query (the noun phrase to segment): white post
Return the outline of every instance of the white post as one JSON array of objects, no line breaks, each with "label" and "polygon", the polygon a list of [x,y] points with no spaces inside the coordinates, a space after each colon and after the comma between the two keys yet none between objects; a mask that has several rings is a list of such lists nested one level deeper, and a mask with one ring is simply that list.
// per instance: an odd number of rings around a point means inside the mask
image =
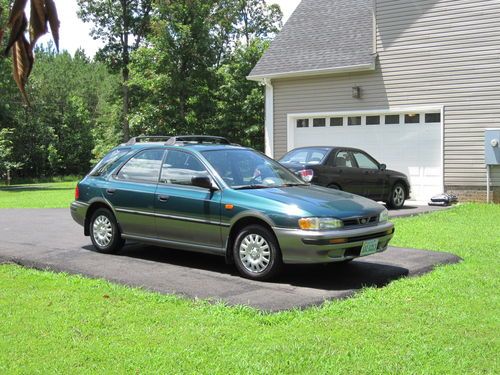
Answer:
[{"label": "white post", "polygon": [[266,86],[265,95],[265,154],[273,159],[274,155],[274,89],[270,79],[264,79],[263,82]]},{"label": "white post", "polygon": [[488,163],[487,168],[487,175],[486,173],[487,179],[487,183],[486,187],[487,195],[487,203],[490,203],[490,166]]}]

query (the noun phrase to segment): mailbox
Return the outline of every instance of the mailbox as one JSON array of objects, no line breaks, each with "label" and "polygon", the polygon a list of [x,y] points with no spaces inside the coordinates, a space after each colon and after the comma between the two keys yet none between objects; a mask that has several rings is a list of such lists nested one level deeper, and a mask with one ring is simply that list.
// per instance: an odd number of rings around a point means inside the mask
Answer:
[{"label": "mailbox", "polygon": [[485,164],[490,165],[500,165],[500,128],[495,129],[485,129]]}]

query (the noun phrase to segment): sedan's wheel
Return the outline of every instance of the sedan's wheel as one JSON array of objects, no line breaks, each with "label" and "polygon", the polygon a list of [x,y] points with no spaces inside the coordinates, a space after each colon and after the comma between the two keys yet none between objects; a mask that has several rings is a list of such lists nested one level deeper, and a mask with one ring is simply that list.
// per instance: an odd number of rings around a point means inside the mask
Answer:
[{"label": "sedan's wheel", "polygon": [[280,270],[282,263],[280,250],[274,235],[267,229],[259,225],[252,225],[245,228],[238,234],[233,250],[233,254],[237,268],[244,277],[257,280],[267,280],[275,276]]},{"label": "sedan's wheel", "polygon": [[93,213],[89,225],[90,226],[89,230],[92,243],[98,252],[105,253],[115,253],[123,246],[124,242],[120,235],[116,221],[113,214],[108,209],[100,208]]},{"label": "sedan's wheel", "polygon": [[399,209],[403,207],[404,205],[405,199],[405,195],[406,195],[404,186],[400,183],[396,183],[393,187],[391,193],[390,200],[389,198],[388,205],[392,208]]}]

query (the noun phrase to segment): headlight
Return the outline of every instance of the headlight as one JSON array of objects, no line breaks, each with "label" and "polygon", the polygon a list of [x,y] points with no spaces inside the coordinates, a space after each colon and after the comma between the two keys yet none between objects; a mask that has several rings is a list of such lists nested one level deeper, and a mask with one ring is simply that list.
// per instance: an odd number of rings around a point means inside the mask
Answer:
[{"label": "headlight", "polygon": [[383,223],[388,221],[389,217],[387,209],[385,209],[380,213],[379,218],[379,223]]},{"label": "headlight", "polygon": [[334,218],[322,218],[314,217],[312,218],[303,218],[299,219],[298,223],[300,228],[304,230],[329,230],[338,228],[343,227],[343,223],[341,220]]}]

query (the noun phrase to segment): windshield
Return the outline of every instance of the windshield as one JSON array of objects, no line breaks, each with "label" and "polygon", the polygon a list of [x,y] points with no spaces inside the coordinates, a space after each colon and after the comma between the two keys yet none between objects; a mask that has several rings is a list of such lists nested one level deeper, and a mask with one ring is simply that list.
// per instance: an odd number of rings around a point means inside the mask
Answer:
[{"label": "windshield", "polygon": [[312,165],[317,164],[321,164],[324,159],[330,150],[327,148],[305,148],[293,150],[285,155],[280,161],[282,163],[299,164],[303,165],[308,164]]},{"label": "windshield", "polygon": [[206,151],[202,152],[205,159],[209,162],[219,175],[231,188],[238,189],[267,188],[277,187],[307,185],[301,180],[288,170],[273,160],[253,150],[231,149],[233,150],[220,150]]},{"label": "windshield", "polygon": [[130,151],[130,148],[118,148],[120,149],[115,149],[108,153],[91,171],[88,175],[95,176],[101,176],[105,174],[114,166],[115,162]]}]

